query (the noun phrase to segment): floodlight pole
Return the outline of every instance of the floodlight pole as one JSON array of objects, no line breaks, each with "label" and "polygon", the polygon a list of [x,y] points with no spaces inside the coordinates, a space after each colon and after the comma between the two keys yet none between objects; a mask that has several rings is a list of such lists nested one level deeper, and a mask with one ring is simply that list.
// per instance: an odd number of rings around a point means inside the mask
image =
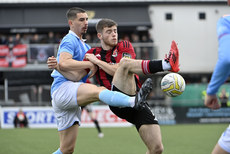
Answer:
[{"label": "floodlight pole", "polygon": [[9,102],[8,101],[8,79],[6,77],[4,80],[4,89],[5,99],[5,103]]}]

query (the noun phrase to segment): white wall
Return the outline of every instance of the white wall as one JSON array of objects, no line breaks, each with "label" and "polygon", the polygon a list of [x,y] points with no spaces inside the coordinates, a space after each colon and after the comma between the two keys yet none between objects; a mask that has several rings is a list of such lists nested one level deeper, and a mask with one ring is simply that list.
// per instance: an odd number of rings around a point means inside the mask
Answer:
[{"label": "white wall", "polygon": [[[158,48],[158,58],[160,59],[164,58],[165,54],[169,52],[171,41],[174,40],[178,43],[178,47],[180,51],[180,56],[181,72],[192,73],[212,72],[215,66],[217,60],[218,48],[218,44],[216,32],[216,24],[219,18],[224,14],[230,13],[230,7],[223,5],[184,5],[165,5],[151,5],[149,8],[150,19],[152,23],[153,27],[150,32],[155,42],[155,44]],[[170,21],[165,20],[165,13],[172,13],[174,19]],[[206,12],[206,20],[199,20],[199,12]]]}]

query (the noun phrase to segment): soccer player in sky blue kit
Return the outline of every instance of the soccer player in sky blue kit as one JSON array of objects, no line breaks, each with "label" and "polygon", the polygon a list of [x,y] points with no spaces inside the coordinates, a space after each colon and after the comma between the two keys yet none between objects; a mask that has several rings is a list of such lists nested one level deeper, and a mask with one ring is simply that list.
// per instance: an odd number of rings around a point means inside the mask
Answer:
[{"label": "soccer player in sky blue kit", "polygon": [[[175,41],[172,41],[171,48],[169,54],[165,60],[135,60],[136,55],[133,47],[131,43],[127,41],[118,42],[117,23],[110,19],[101,19],[96,25],[97,34],[99,39],[101,43],[101,47],[96,47],[89,50],[86,54],[85,58],[90,61],[96,65],[100,68],[95,75],[97,80],[99,84],[104,86],[108,89],[121,92],[130,96],[135,96],[141,85],[137,74],[152,74],[157,72],[169,70],[173,72],[179,72],[179,52]],[[141,138],[145,144],[147,148],[146,154],[159,154],[163,152],[163,146],[161,136],[160,128],[157,120],[149,107],[147,103],[142,103],[142,108],[137,109],[128,107],[122,108],[119,107],[109,106],[112,112],[119,117],[126,120],[131,123],[135,125],[138,132]],[[57,62],[54,57],[49,57],[47,61],[48,67],[52,69],[56,69],[65,76],[65,72],[59,71]],[[70,79],[70,80],[75,78],[68,75],[66,77]],[[148,78],[145,82],[150,80]]]},{"label": "soccer player in sky blue kit", "polygon": [[[59,69],[68,74],[68,72],[74,71],[75,75],[73,76],[75,77],[74,81],[80,81],[78,82],[74,82],[69,80],[62,75],[58,71],[54,70],[51,75],[54,79],[51,88],[52,106],[54,110],[57,120],[57,124],[59,133],[60,141],[60,148],[53,154],[72,154],[74,150],[75,145],[78,132],[78,128],[81,123],[81,107],[93,102],[97,101],[101,101],[107,104],[112,106],[123,107],[131,107],[138,108],[140,103],[144,100],[149,93],[152,87],[147,83],[142,86],[140,91],[135,97],[130,97],[122,93],[108,90],[104,87],[97,87],[96,85],[85,83],[87,77],[87,73],[89,70],[92,74],[90,75],[94,75],[97,70],[97,68],[94,64],[89,61],[82,61],[86,52],[91,48],[83,41],[82,36],[86,33],[88,26],[88,16],[85,10],[75,7],[67,10],[67,16],[68,22],[70,29],[69,33],[63,38],[60,44],[57,55],[57,60],[59,64]],[[87,69],[88,71],[84,71]]]},{"label": "soccer player in sky blue kit", "polygon": [[[219,109],[221,106],[216,95],[221,85],[224,84],[227,79],[230,75],[230,13],[229,15],[225,15],[219,19],[218,23],[217,24],[217,30],[219,46],[218,51],[218,60],[216,66],[212,75],[211,80],[207,88],[207,94],[205,98],[204,104],[208,107],[212,109]],[[230,152],[230,125],[223,134],[214,148],[212,152],[212,154],[229,154]],[[230,0],[228,0],[228,5],[230,5]]]}]

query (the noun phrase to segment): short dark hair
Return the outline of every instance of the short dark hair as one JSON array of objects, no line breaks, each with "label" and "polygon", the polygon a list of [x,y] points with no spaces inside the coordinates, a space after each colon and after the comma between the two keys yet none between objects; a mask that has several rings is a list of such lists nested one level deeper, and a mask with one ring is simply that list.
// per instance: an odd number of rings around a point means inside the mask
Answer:
[{"label": "short dark hair", "polygon": [[66,16],[68,20],[74,20],[77,16],[78,13],[84,13],[87,11],[83,9],[78,7],[73,7],[71,8],[67,11]]},{"label": "short dark hair", "polygon": [[96,31],[99,33],[101,33],[103,29],[103,28],[107,27],[118,26],[118,24],[114,21],[112,19],[108,19],[104,18],[105,19],[102,19],[99,21],[98,22],[96,25]]}]

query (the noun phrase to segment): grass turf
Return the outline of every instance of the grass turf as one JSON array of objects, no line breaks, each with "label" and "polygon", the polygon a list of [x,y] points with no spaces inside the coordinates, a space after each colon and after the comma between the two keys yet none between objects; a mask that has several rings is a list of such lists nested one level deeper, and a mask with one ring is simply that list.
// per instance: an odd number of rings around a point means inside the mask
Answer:
[{"label": "grass turf", "polygon": [[[161,126],[162,135],[164,147],[164,154],[210,154],[213,148],[221,134],[229,124],[191,124],[189,125],[183,125]],[[146,150],[145,145],[144,145],[134,127],[129,127],[127,128],[102,128],[105,137],[101,139],[97,137],[97,132],[95,128],[80,128],[75,150],[74,154],[145,154]],[[50,154],[58,148],[59,142],[58,134],[56,129],[0,129],[0,154]]]}]

